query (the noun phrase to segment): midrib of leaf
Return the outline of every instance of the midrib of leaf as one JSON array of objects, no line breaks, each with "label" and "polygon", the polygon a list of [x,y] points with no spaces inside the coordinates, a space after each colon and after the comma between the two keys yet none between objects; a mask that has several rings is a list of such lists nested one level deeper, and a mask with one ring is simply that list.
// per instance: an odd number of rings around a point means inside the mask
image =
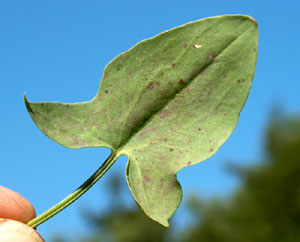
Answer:
[{"label": "midrib of leaf", "polygon": [[[209,68],[214,62],[213,58],[209,63],[208,63],[200,70],[191,75],[190,81],[186,82],[180,89],[171,96],[168,99],[160,108],[147,117],[143,123],[137,128],[133,130],[133,131],[128,138],[123,141],[125,142],[121,142],[118,148],[116,148],[117,153],[120,153],[123,149],[124,146],[130,142],[132,138],[134,138],[136,134],[152,121],[152,119],[162,111],[171,101],[175,99],[177,95],[184,91],[185,89],[191,85],[195,79]],[[217,54],[215,58],[217,58],[227,49],[233,44],[250,29],[253,27],[251,26],[250,26],[242,33],[236,37],[224,48]]]}]

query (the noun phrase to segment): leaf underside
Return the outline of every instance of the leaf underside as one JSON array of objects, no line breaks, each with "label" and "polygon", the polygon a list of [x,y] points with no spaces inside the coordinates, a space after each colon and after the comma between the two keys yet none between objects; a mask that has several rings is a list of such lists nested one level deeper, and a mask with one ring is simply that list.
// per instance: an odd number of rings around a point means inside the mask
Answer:
[{"label": "leaf underside", "polygon": [[126,176],[129,187],[137,203],[148,216],[163,225],[168,226],[168,220],[179,206],[182,196],[182,190],[176,178],[177,172],[184,167],[195,164],[206,159],[215,153],[231,134],[237,123],[240,112],[248,96],[254,74],[257,55],[258,35],[257,24],[251,17],[239,15],[225,15],[192,22],[165,32],[153,38],[142,41],[127,52],[122,53],[106,66],[98,93],[90,102],[72,104],[54,103],[30,103],[24,98],[27,109],[36,125],[50,138],[62,145],[69,148],[96,147],[107,147],[116,152],[118,157],[124,154],[129,158],[126,170]]}]

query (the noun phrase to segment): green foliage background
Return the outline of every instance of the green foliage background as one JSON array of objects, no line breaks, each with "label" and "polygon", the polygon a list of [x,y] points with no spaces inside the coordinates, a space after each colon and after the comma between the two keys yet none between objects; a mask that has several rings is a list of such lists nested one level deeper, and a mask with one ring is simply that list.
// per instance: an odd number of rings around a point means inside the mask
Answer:
[{"label": "green foliage background", "polygon": [[[295,242],[300,241],[300,117],[290,117],[280,118],[276,117],[269,123],[265,138],[265,155],[264,159],[249,167],[243,167],[233,164],[229,165],[230,171],[238,175],[241,181],[240,185],[233,195],[225,200],[220,199],[210,200],[202,200],[196,196],[190,196],[188,208],[193,215],[193,227],[186,227],[180,231],[176,231],[176,226],[172,226],[172,220],[169,230],[163,227],[147,218],[137,207],[128,209],[120,197],[122,186],[117,176],[113,176],[110,181],[113,200],[111,204],[111,209],[100,215],[95,211],[88,213],[87,220],[91,225],[91,234],[78,238],[77,241],[88,242],[152,242],[169,241],[192,242],[232,242],[236,241],[251,242]],[[71,241],[63,238],[55,238],[55,242]]]}]

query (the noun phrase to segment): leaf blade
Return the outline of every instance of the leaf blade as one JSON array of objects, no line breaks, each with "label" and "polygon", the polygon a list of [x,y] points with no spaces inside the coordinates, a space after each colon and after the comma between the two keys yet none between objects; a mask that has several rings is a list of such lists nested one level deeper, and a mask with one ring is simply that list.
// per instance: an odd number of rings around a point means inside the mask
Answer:
[{"label": "leaf blade", "polygon": [[256,63],[257,38],[258,34],[256,22],[251,17],[236,15],[227,15],[195,21],[163,33],[154,38],[143,41],[128,51],[120,55],[105,68],[98,94],[90,102],[75,104],[45,103],[30,103],[25,100],[26,106],[31,116],[39,128],[50,138],[67,147],[73,148],[105,146],[117,151],[119,155],[126,154],[129,158],[126,174],[128,185],[136,201],[148,216],[167,227],[169,219],[181,202],[182,192],[175,175],[183,167],[197,163],[213,155],[229,136],[235,127],[241,110],[249,93]]}]

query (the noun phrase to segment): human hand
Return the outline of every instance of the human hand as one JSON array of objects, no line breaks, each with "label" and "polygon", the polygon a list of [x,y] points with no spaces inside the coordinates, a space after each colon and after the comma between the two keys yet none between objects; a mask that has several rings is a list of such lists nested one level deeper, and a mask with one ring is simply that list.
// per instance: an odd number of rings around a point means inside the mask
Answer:
[{"label": "human hand", "polygon": [[44,241],[40,235],[33,229],[25,224],[30,220],[36,216],[35,211],[31,203],[23,197],[17,193],[7,188],[0,186],[0,242],[42,242]]}]

